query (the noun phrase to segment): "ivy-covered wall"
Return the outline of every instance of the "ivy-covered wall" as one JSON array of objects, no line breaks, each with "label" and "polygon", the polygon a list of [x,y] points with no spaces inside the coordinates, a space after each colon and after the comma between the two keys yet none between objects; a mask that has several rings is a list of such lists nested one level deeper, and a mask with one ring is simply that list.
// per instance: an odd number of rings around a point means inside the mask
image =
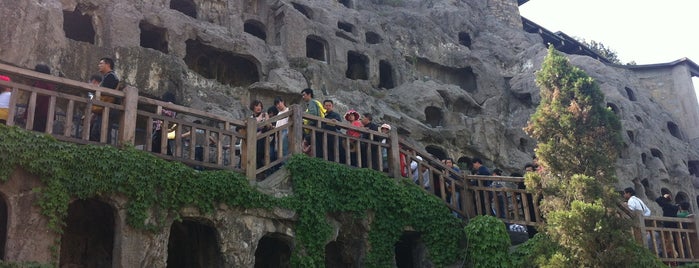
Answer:
[{"label": "ivy-covered wall", "polygon": [[[183,207],[194,207],[204,214],[211,213],[220,203],[235,208],[257,208],[262,209],[285,208],[296,212],[294,253],[291,261],[294,267],[324,267],[325,245],[331,237],[334,229],[326,219],[331,213],[348,212],[370,222],[369,247],[363,267],[390,267],[394,260],[393,246],[407,227],[419,232],[427,247],[429,258],[437,267],[454,263],[464,257],[462,221],[452,216],[442,201],[418,188],[407,179],[394,179],[370,170],[351,168],[300,155],[293,156],[286,164],[293,184],[294,194],[283,198],[273,198],[254,189],[243,175],[227,171],[197,171],[179,163],[165,161],[150,154],[131,148],[118,149],[110,146],[78,145],[58,141],[49,136],[0,125],[0,179],[7,181],[11,173],[19,167],[39,177],[43,184],[35,189],[39,194],[37,204],[47,219],[48,228],[57,234],[61,233],[70,200],[74,198],[84,199],[105,196],[125,196],[125,221],[130,227],[147,232],[161,232],[172,218],[178,218]],[[54,247],[54,261],[58,258]]]}]

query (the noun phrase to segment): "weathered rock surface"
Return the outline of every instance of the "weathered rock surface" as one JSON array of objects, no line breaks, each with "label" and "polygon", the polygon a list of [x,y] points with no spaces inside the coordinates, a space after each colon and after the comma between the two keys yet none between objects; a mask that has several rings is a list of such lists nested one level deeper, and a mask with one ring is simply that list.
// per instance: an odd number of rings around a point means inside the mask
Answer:
[{"label": "weathered rock surface", "polygon": [[[430,153],[458,159],[463,169],[472,157],[484,158],[488,167],[504,169],[506,173],[519,172],[531,158],[535,144],[522,130],[540,100],[534,77],[547,51],[540,36],[523,31],[516,1],[512,0],[346,0],[342,1],[280,0],[161,0],[151,1],[63,0],[17,1],[1,0],[0,12],[4,24],[0,31],[0,61],[28,68],[43,61],[51,66],[53,74],[84,81],[95,72],[98,59],[107,56],[116,58],[116,73],[144,94],[157,97],[167,92],[175,93],[180,104],[234,118],[246,118],[249,100],[260,99],[268,106],[275,96],[283,96],[290,104],[300,102],[299,90],[308,87],[315,89],[317,99],[333,99],[340,113],[350,108],[374,114],[376,120],[397,126],[407,138],[425,146]],[[699,186],[698,109],[687,66],[681,64],[659,68],[627,68],[607,65],[588,57],[571,55],[571,62],[584,70],[598,82],[610,107],[616,111],[622,121],[625,146],[617,163],[620,189],[634,184],[641,197],[654,198],[664,189],[697,207],[695,188]],[[265,213],[220,210],[213,217],[221,233],[247,231],[232,236],[245,241],[256,241],[266,232],[274,231],[292,235],[288,221],[293,221],[289,215],[259,215]],[[134,262],[123,267],[163,267],[167,233],[146,239],[151,251],[133,253]],[[224,251],[241,255],[227,263],[250,266],[254,260],[254,245],[223,241]],[[122,244],[134,243],[130,234],[125,232]],[[6,256],[18,260],[31,258],[20,254]],[[652,202],[647,202],[658,215],[661,210]]]}]

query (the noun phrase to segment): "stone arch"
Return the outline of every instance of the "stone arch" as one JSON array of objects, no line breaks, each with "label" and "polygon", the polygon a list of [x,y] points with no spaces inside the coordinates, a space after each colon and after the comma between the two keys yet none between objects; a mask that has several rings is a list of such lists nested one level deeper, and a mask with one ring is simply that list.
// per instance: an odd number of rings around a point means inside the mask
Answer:
[{"label": "stone arch", "polygon": [[626,131],[630,141],[633,142],[635,142],[635,135],[633,131]]},{"label": "stone arch", "polygon": [[687,164],[689,174],[695,176],[695,177],[699,177],[699,161],[695,160],[689,160]]},{"label": "stone arch", "polygon": [[247,20],[244,24],[244,32],[248,33],[264,41],[266,41],[267,37],[265,29],[265,25],[261,22],[256,20]]},{"label": "stone arch", "polygon": [[215,79],[222,84],[244,87],[260,81],[259,67],[259,63],[253,56],[236,54],[206,45],[197,40],[186,40],[186,54],[184,60],[190,69],[208,79]]},{"label": "stone arch", "polygon": [[399,240],[394,245],[395,261],[396,267],[400,268],[403,267],[419,267],[425,257],[424,243],[421,238],[420,233],[409,231],[404,231]]},{"label": "stone arch", "polygon": [[619,115],[619,111],[620,111],[617,105],[613,103],[609,102],[608,101],[607,106],[610,110],[611,109],[612,112],[618,115]]},{"label": "stone arch", "polygon": [[354,33],[355,29],[355,26],[352,24],[347,22],[339,21],[337,23],[337,27],[342,30],[349,33]]},{"label": "stone arch", "polygon": [[73,40],[83,42],[87,42],[94,45],[95,39],[95,31],[92,22],[92,17],[87,14],[83,14],[78,6],[74,11],[63,11],[63,29],[66,37]]},{"label": "stone arch", "polygon": [[274,267],[290,267],[290,261],[292,249],[291,237],[280,233],[272,233],[266,235],[259,240],[255,254],[255,268]]},{"label": "stone arch", "polygon": [[193,18],[197,18],[197,7],[194,1],[192,0],[171,0],[170,3],[170,9],[176,10],[188,16]]},{"label": "stone arch", "polygon": [[306,39],[306,57],[311,58],[322,61],[326,61],[327,57],[326,51],[327,43],[323,38],[315,35],[309,35]]},{"label": "stone arch", "polygon": [[394,77],[394,73],[392,65],[388,61],[384,60],[380,60],[379,65],[379,86],[377,87],[381,88],[390,89],[395,87]]},{"label": "stone arch", "polygon": [[212,223],[201,219],[189,218],[183,218],[182,221],[176,221],[172,223],[170,230],[168,242],[167,265],[168,268],[193,268],[220,267],[224,267],[224,261],[220,249],[218,236],[218,232]]},{"label": "stone arch", "polygon": [[634,92],[631,88],[627,87],[625,87],[625,89],[628,99],[632,101],[637,101],[637,99]]},{"label": "stone arch", "polygon": [[9,211],[9,207],[7,202],[7,198],[4,193],[0,192],[0,260],[6,260],[5,255],[7,239],[8,225]]},{"label": "stone arch", "polygon": [[469,33],[467,32],[459,32],[458,34],[459,44],[460,44],[469,48],[471,48],[471,38]]},{"label": "stone arch", "polygon": [[291,2],[292,5],[294,9],[298,11],[310,20],[313,20],[313,10],[309,7],[295,2]]},{"label": "stone arch", "polygon": [[347,51],[347,64],[346,77],[350,79],[357,80],[367,80],[369,75],[369,59],[367,56],[355,51]]},{"label": "stone arch", "polygon": [[365,41],[370,44],[378,44],[382,42],[382,37],[377,33],[370,31],[369,31],[365,33]]},{"label": "stone arch", "polygon": [[661,159],[659,160],[664,160],[664,158],[663,154],[659,149],[655,148],[651,148],[650,151],[652,156]]},{"label": "stone arch", "polygon": [[352,0],[339,0],[338,2],[342,4],[344,6],[348,8],[354,8],[354,4]]},{"label": "stone arch", "polygon": [[166,54],[168,54],[167,29],[150,24],[146,21],[142,21],[139,23],[140,35],[140,46],[145,48],[149,48],[157,50]]},{"label": "stone arch", "polygon": [[442,126],[444,115],[442,109],[434,106],[429,106],[425,108],[425,114],[426,122],[424,122],[432,127]]},{"label": "stone arch", "polygon": [[425,147],[425,149],[426,151],[436,158],[442,160],[447,158],[448,157],[446,151],[442,148],[436,145],[429,145]]},{"label": "stone arch", "polygon": [[61,239],[59,267],[112,267],[114,241],[115,237],[115,209],[110,205],[104,202],[94,199],[87,199],[85,200],[75,200],[69,205],[65,225]]},{"label": "stone arch", "polygon": [[678,125],[671,121],[668,121],[667,123],[667,127],[671,135],[678,139],[682,140],[682,135]]}]

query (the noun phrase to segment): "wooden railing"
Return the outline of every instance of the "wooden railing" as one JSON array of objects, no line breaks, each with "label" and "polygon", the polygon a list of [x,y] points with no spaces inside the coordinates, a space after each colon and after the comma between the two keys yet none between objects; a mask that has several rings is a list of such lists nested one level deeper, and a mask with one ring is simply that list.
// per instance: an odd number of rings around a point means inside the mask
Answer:
[{"label": "wooden railing", "polygon": [[[451,169],[429,154],[399,137],[395,128],[386,133],[355,127],[347,123],[309,115],[298,105],[292,105],[290,112],[273,117],[265,121],[231,119],[178,105],[140,96],[136,88],[127,86],[119,90],[106,89],[85,83],[0,64],[0,74],[11,76],[13,82],[0,81],[0,86],[13,88],[7,124],[50,134],[60,140],[81,144],[108,144],[116,146],[130,145],[168,160],[181,162],[198,169],[225,169],[244,173],[251,181],[263,179],[278,169],[291,154],[301,153],[357,168],[371,168],[396,178],[405,177],[444,201],[455,214],[466,219],[479,215],[496,215],[506,222],[524,225],[536,225],[542,221],[538,213],[538,200],[516,186],[523,183],[522,178],[469,176]],[[35,86],[37,81],[51,86],[52,91]],[[496,181],[505,187],[487,186],[486,181]],[[102,101],[103,96],[113,97],[114,102]],[[257,131],[268,125],[276,126],[263,132]],[[103,107],[100,113],[93,112],[93,106]],[[285,125],[276,124],[283,119],[289,119]],[[348,135],[348,131],[357,133],[361,136]],[[41,127],[35,126],[34,121],[42,122]],[[155,131],[160,125],[161,131]]]}]

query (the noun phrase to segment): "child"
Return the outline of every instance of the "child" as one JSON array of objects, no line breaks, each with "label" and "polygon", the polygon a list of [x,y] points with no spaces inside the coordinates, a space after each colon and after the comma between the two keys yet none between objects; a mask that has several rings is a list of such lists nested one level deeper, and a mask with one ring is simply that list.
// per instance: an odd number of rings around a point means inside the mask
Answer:
[{"label": "child", "polygon": [[[344,116],[345,120],[346,120],[356,127],[363,128],[363,124],[358,120],[360,117],[359,113],[357,111],[350,109]],[[346,133],[348,135],[353,137],[358,138],[362,135],[359,131],[353,130],[348,129]]]}]

